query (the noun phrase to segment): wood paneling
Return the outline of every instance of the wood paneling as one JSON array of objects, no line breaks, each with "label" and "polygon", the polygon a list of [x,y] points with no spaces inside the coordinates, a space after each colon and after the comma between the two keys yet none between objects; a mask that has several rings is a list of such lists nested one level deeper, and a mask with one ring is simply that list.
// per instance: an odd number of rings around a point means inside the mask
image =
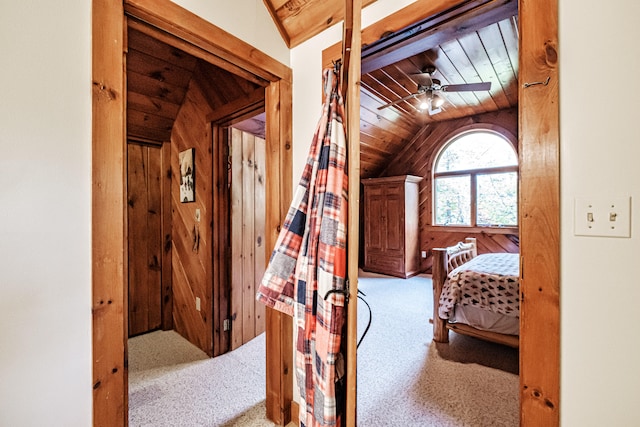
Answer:
[{"label": "wood paneling", "polygon": [[476,128],[493,129],[502,133],[513,142],[517,141],[518,129],[517,109],[508,109],[449,121],[426,125],[403,149],[399,154],[388,163],[382,174],[386,176],[394,176],[400,174],[409,174],[423,177],[424,181],[420,185],[419,217],[420,229],[420,250],[427,251],[427,258],[421,261],[421,270],[430,271],[432,263],[430,249],[437,247],[445,247],[450,246],[469,237],[476,237],[478,241],[478,249],[480,253],[489,252],[518,252],[518,232],[505,234],[499,231],[493,234],[486,230],[475,229],[463,230],[456,228],[455,230],[432,226],[432,166],[437,153],[450,138],[465,130]]},{"label": "wood paneling", "polygon": [[520,86],[521,105],[519,110],[520,128],[520,182],[521,278],[521,374],[520,378],[521,426],[558,426],[560,421],[560,194],[558,52],[557,0],[541,0],[534,2],[521,1],[521,81],[529,83],[549,80],[549,85]]},{"label": "wood paneling", "polygon": [[173,123],[186,94],[186,90],[198,60],[194,57],[180,50],[161,42],[138,30],[130,27],[128,31],[127,74],[127,90],[128,94],[127,113],[127,126],[129,138],[145,141],[156,141],[161,143],[170,139]]},{"label": "wood paneling", "polygon": [[172,182],[171,159],[171,149],[170,144],[162,144],[161,185],[161,196],[162,222],[161,226],[162,240],[162,288],[161,292],[162,304],[162,330],[173,330],[173,303],[172,280],[172,213],[171,186]]},{"label": "wood paneling", "polygon": [[254,136],[236,129],[231,129],[231,251],[231,317],[232,321],[231,342],[231,349],[235,349],[246,343],[265,330],[264,305],[257,302],[255,296],[266,267],[266,252],[264,242],[264,216],[265,188],[264,183],[265,163],[265,141]]},{"label": "wood paneling", "polygon": [[[397,13],[403,17],[408,9],[416,12],[415,21],[404,27],[396,18],[386,19],[364,31],[363,38],[368,44],[363,48],[360,126],[360,172],[362,179],[380,176],[389,159],[401,151],[424,126],[463,117],[517,107],[518,100],[518,57],[517,6],[515,1],[488,1],[474,2],[442,2],[440,12],[423,15],[424,11],[436,8],[436,4],[423,5],[422,10],[417,9],[419,1]],[[416,97],[381,110],[377,108],[387,103],[415,93],[418,88],[418,81],[414,75],[424,70],[426,66],[436,66],[436,72],[432,75],[444,85],[481,82],[492,82],[491,91],[471,92],[442,92],[445,103],[440,113],[430,115],[418,107],[424,97]],[[325,66],[341,56],[337,45],[323,51],[323,62]],[[394,34],[382,34],[382,28],[393,28]]]},{"label": "wood paneling", "polygon": [[[142,24],[134,20],[129,20],[128,33],[127,72],[127,130],[128,138],[148,143],[160,144],[169,140],[178,112],[184,101],[190,81],[195,75],[206,95],[206,101],[214,111],[228,105],[228,111],[241,116],[244,110],[234,105],[234,101],[240,102],[244,108],[264,101],[263,87],[265,82],[246,79],[196,57],[177,47],[151,36]],[[242,100],[248,97],[253,102],[248,104]]]},{"label": "wood paneling", "polygon": [[[194,78],[191,83],[184,102],[176,119],[171,139],[172,179],[172,188],[178,189],[180,180],[178,157],[181,151],[195,147],[194,159],[195,169],[195,203],[181,203],[178,191],[172,191],[172,251],[174,310],[174,324],[175,330],[209,355],[213,357],[213,326],[212,243],[213,239],[212,226],[214,219],[212,215],[212,178],[213,168],[211,127],[207,121],[207,116],[211,112],[202,89]],[[196,297],[200,299],[200,311],[196,310]],[[200,209],[200,221],[196,221],[196,209]],[[199,243],[193,244],[197,238]]]},{"label": "wood paneling", "polygon": [[161,328],[162,324],[163,249],[162,172],[162,148],[130,143],[127,147],[127,211],[128,233],[128,293],[129,337]]}]

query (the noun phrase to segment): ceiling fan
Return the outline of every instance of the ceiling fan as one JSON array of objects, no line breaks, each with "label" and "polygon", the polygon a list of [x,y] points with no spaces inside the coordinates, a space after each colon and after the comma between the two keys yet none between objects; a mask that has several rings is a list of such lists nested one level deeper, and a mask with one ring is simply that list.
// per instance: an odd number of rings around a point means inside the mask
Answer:
[{"label": "ceiling fan", "polygon": [[441,81],[432,77],[436,70],[435,66],[429,66],[424,69],[422,73],[412,74],[418,82],[416,92],[378,107],[379,110],[392,106],[424,94],[424,99],[419,108],[421,110],[426,110],[431,114],[435,114],[441,111],[441,108],[444,103],[444,98],[439,94],[442,92],[458,92],[481,91],[488,91],[491,87],[491,82],[486,82],[459,84],[441,85]]}]

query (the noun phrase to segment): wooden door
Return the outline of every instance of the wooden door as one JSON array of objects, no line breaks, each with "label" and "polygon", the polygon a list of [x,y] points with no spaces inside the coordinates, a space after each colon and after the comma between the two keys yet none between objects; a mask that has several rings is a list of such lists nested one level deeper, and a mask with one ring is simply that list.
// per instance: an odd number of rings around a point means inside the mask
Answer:
[{"label": "wooden door", "polygon": [[128,230],[128,289],[129,337],[158,329],[162,326],[162,195],[162,148],[129,143],[127,147],[127,208]]},{"label": "wooden door", "polygon": [[231,159],[231,255],[231,350],[236,349],[265,331],[265,306],[256,302],[256,292],[266,267],[265,232],[265,140],[237,129],[231,129],[230,147]]},{"label": "wooden door", "polygon": [[385,248],[386,220],[386,216],[382,213],[386,212],[386,206],[384,194],[381,187],[371,187],[365,190],[365,195],[364,204],[366,208],[364,212],[365,248],[365,265],[372,262],[369,258],[372,253],[383,253]]},{"label": "wooden door", "polygon": [[404,259],[404,215],[405,211],[404,200],[404,182],[401,184],[391,185],[384,187],[385,209],[384,211],[386,216],[385,227],[385,245],[384,250],[388,256],[393,258]]}]

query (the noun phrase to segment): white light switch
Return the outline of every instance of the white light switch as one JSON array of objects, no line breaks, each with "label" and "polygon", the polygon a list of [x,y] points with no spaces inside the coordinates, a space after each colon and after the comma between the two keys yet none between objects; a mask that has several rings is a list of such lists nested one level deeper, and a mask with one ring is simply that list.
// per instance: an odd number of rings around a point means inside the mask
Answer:
[{"label": "white light switch", "polygon": [[574,234],[578,236],[621,237],[631,237],[631,197],[609,198],[594,198],[584,197],[575,199],[574,212]]}]

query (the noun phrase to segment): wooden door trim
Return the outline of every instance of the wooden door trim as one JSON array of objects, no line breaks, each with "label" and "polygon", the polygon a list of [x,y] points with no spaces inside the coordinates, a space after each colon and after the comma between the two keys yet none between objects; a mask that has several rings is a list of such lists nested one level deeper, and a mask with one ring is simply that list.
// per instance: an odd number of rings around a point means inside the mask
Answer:
[{"label": "wooden door trim", "polygon": [[[93,425],[125,426],[128,422],[128,393],[126,363],[127,312],[126,295],[126,177],[125,173],[126,133],[125,51],[126,47],[125,8],[128,15],[146,22],[160,34],[191,46],[205,57],[220,64],[230,64],[235,71],[268,82],[266,89],[267,119],[267,179],[271,184],[267,207],[267,246],[273,247],[291,197],[292,73],[288,67],[168,0],[92,0],[92,180],[92,320],[93,378]],[[283,425],[288,418],[292,396],[291,341],[292,326],[286,315],[274,312],[269,314],[270,324],[267,328],[267,413],[274,422]]]},{"label": "wooden door trim", "polygon": [[[560,303],[560,194],[558,48],[558,0],[541,0],[534,2],[520,0],[519,92],[520,184],[520,280],[521,303],[520,340],[520,426],[558,426],[560,422]],[[550,83],[533,90],[525,87],[524,82],[546,81]]]},{"label": "wooden door trim", "polygon": [[346,426],[353,427],[357,426],[357,344],[358,327],[357,320],[358,297],[359,247],[359,236],[360,214],[359,202],[360,198],[360,98],[361,76],[362,28],[362,0],[345,0],[345,22],[343,31],[342,54],[343,67],[342,71],[341,82],[345,98],[345,105],[348,169],[348,190],[347,271],[348,287],[347,320],[346,367],[346,414],[344,415]]},{"label": "wooden door trim", "polygon": [[[523,331],[534,331],[520,341],[520,426],[559,426],[560,366],[560,318],[559,307],[560,281],[559,180],[559,144],[558,41],[558,0],[542,0],[534,3],[519,0],[520,41],[519,62],[520,82],[543,81],[549,76],[551,84],[532,90],[519,89],[519,101],[520,208],[520,245],[522,264],[521,272],[522,278],[521,295],[523,299],[521,325]],[[414,23],[463,2],[452,0],[419,0],[362,30],[362,43],[372,44],[386,31],[397,31]],[[325,67],[340,56],[340,43],[322,50],[322,62]],[[526,310],[531,306],[536,310]]]}]

